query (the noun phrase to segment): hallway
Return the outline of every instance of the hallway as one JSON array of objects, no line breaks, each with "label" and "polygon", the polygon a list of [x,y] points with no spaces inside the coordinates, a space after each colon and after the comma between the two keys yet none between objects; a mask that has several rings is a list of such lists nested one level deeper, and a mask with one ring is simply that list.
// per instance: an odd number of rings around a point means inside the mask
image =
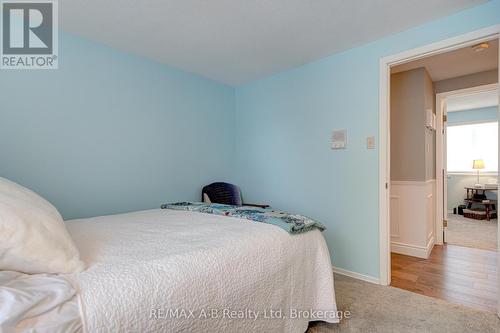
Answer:
[{"label": "hallway", "polygon": [[450,302],[488,311],[496,312],[497,306],[497,252],[451,245],[435,246],[429,258],[424,259],[391,253],[392,286],[428,296],[439,298]]}]

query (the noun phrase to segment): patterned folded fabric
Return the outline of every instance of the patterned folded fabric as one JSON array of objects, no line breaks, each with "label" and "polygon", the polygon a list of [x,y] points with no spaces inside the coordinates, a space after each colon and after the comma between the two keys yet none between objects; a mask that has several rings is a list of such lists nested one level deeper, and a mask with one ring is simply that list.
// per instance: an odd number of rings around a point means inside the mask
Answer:
[{"label": "patterned folded fabric", "polygon": [[198,202],[178,202],[180,203],[165,204],[161,206],[162,209],[183,210],[225,216],[237,217],[253,221],[275,225],[292,234],[306,232],[315,228],[322,231],[326,229],[324,225],[307,217],[301,215],[293,214],[270,208],[262,208],[247,206],[236,206],[212,203],[211,204]]}]

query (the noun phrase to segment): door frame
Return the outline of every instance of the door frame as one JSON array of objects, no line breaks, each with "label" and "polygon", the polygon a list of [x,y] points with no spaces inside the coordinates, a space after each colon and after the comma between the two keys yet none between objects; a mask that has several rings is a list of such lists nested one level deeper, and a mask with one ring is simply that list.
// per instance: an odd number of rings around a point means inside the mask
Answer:
[{"label": "door frame", "polygon": [[[384,57],[380,59],[379,96],[379,140],[380,144],[379,157],[379,252],[380,284],[385,285],[389,285],[391,281],[390,232],[390,200],[389,196],[390,192],[390,79],[390,68],[396,65],[412,61],[465,47],[474,45],[478,43],[499,37],[500,33],[500,24],[482,29],[406,51],[396,54]],[[498,282],[500,291],[500,270],[498,270]],[[499,302],[498,314],[500,314],[500,302]],[[499,82],[500,80],[500,69],[499,71]]]},{"label": "door frame", "polygon": [[444,178],[447,174],[444,169],[444,154],[445,149],[444,144],[443,135],[440,134],[444,127],[443,114],[444,103],[448,97],[453,96],[467,95],[481,92],[497,90],[499,89],[498,83],[493,83],[474,87],[449,91],[436,94],[436,174],[436,195],[435,236],[435,244],[439,245],[443,245],[443,222],[440,223],[447,213],[447,208],[445,208],[447,204],[443,193],[445,182]]}]

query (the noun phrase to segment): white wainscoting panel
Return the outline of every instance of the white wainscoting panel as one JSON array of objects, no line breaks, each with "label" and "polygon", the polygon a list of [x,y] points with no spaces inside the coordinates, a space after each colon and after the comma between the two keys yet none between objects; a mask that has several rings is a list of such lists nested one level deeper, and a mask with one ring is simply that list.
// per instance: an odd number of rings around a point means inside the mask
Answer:
[{"label": "white wainscoting panel", "polygon": [[391,225],[391,252],[424,258],[428,258],[434,244],[435,234],[435,180],[427,181],[391,181],[390,203]]},{"label": "white wainscoting panel", "polygon": [[435,189],[436,181],[428,181],[426,187],[427,185],[426,202],[426,209],[427,217],[426,215],[427,227],[427,243],[435,236],[435,216],[436,216],[435,212],[436,206],[435,193]]},{"label": "white wainscoting panel", "polygon": [[400,213],[400,197],[395,195],[391,195],[390,198],[390,210],[391,218],[390,233],[391,239],[394,239],[399,238],[399,224],[401,220]]}]

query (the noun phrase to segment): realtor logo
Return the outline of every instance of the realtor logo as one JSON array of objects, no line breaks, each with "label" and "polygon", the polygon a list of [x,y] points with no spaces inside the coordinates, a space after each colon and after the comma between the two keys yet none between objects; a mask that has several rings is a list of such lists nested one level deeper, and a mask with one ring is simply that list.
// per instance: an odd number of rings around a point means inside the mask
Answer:
[{"label": "realtor logo", "polygon": [[56,0],[45,0],[41,1],[37,0],[26,1],[22,0],[1,0],[1,39],[0,68],[5,69],[57,69],[58,65],[58,49],[57,4]]}]

